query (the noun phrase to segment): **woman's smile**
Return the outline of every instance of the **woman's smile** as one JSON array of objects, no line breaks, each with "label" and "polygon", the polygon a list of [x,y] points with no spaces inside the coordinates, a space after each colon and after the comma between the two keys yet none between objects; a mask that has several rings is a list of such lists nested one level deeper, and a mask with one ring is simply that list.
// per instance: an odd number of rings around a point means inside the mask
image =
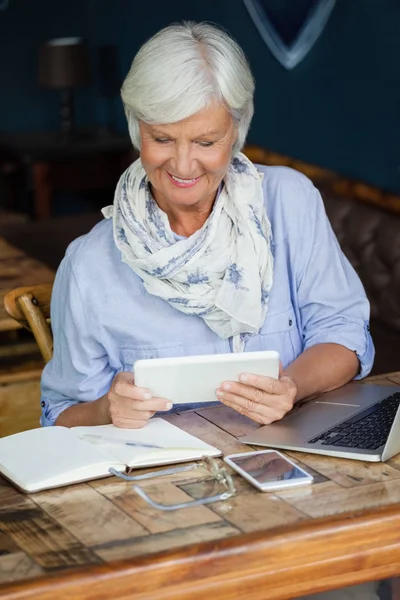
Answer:
[{"label": "woman's smile", "polygon": [[177,176],[173,175],[167,171],[166,170],[167,175],[174,186],[181,188],[187,188],[194,187],[199,181],[201,177],[201,176],[196,177],[191,179],[177,177]]}]

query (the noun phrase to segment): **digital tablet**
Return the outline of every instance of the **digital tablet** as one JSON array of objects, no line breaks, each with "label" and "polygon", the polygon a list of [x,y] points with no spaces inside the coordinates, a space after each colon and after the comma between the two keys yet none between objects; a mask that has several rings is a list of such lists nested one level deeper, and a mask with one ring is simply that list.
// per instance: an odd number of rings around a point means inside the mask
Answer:
[{"label": "digital tablet", "polygon": [[215,394],[217,388],[225,381],[239,381],[239,375],[245,372],[278,378],[279,374],[279,354],[275,351],[258,351],[254,352],[175,357],[148,359],[141,359],[135,362],[134,369],[135,385],[148,389],[152,396],[166,398],[175,404],[180,404],[204,402],[214,402],[218,400]]}]

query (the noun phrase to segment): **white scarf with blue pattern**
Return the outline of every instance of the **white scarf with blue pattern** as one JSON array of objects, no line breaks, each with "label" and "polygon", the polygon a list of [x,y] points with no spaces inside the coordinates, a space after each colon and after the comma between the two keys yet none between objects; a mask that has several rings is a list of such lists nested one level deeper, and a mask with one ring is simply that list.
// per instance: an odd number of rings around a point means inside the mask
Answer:
[{"label": "white scarf with blue pattern", "polygon": [[122,175],[117,186],[113,205],[103,208],[103,216],[113,219],[114,241],[121,252],[122,258],[142,280],[145,288],[150,294],[160,297],[181,312],[203,318],[207,325],[224,340],[233,337],[233,351],[243,351],[247,336],[257,334],[264,322],[273,278],[273,259],[271,251],[271,227],[265,210],[261,175],[244,154],[238,154],[232,161],[224,180],[224,185],[205,224],[189,238],[179,239],[170,227],[168,217],[158,206],[151,195],[146,174],[140,160],[133,163]]}]

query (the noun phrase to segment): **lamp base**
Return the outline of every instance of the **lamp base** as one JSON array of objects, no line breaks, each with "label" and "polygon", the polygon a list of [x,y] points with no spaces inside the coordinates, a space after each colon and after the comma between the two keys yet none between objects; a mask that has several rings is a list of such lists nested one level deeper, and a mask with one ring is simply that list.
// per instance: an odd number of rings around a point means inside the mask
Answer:
[{"label": "lamp base", "polygon": [[68,139],[72,136],[73,132],[74,109],[73,100],[73,94],[71,88],[62,89],[60,97],[60,109],[61,131],[64,138]]}]

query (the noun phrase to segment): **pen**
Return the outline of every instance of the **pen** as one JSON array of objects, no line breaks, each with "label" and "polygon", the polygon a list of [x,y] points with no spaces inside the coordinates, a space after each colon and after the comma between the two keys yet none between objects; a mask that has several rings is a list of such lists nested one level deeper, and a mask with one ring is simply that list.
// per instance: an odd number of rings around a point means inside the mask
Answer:
[{"label": "pen", "polygon": [[140,442],[136,442],[128,440],[120,439],[101,435],[93,434],[85,434],[80,437],[87,441],[94,443],[102,443],[100,442],[115,444],[120,445],[124,445],[140,447],[157,449],[163,449],[163,446],[148,443]]}]

